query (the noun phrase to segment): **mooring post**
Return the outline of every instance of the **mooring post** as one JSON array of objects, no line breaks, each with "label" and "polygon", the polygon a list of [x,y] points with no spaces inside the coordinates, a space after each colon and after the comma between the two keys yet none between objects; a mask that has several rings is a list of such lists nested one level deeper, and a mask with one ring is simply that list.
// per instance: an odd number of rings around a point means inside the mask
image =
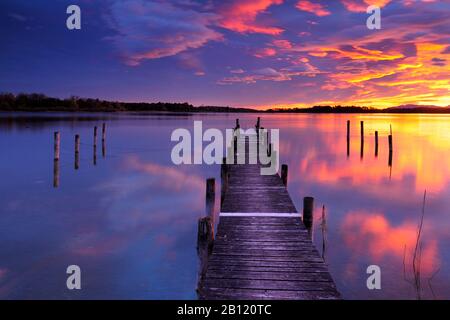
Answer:
[{"label": "mooring post", "polygon": [[106,123],[103,123],[102,126],[102,141],[105,141],[106,139]]},{"label": "mooring post", "polygon": [[60,158],[60,133],[58,132],[54,132],[54,160],[59,160]]},{"label": "mooring post", "polygon": [[389,152],[392,153],[393,151],[393,138],[392,129],[392,125],[390,125],[390,133],[388,138],[389,144]]},{"label": "mooring post", "polygon": [[212,247],[213,235],[213,224],[210,217],[203,217],[198,219],[198,228],[197,249],[199,250],[203,248],[211,249]]},{"label": "mooring post", "polygon": [[103,123],[102,126],[102,157],[105,158],[106,154],[106,123]]},{"label": "mooring post", "polygon": [[303,206],[303,222],[306,228],[309,232],[312,238],[313,217],[314,205],[314,198],[312,197],[304,197]]},{"label": "mooring post", "polygon": [[55,189],[59,186],[60,172],[59,168],[60,152],[60,133],[58,132],[54,132],[54,158],[53,177],[53,185]]},{"label": "mooring post", "polygon": [[226,157],[224,157],[222,161],[221,170],[221,204],[220,202],[221,208],[224,201],[224,197],[228,187],[228,167],[226,163]]},{"label": "mooring post", "polygon": [[268,144],[267,155],[269,157],[271,157],[272,153],[272,143],[270,143]]},{"label": "mooring post", "polygon": [[236,122],[235,130],[239,129],[240,127],[239,119],[237,117]]},{"label": "mooring post", "polygon": [[257,142],[257,147],[258,149],[259,141],[259,137],[260,121],[260,117],[257,117],[257,122],[255,126],[256,130]]},{"label": "mooring post", "polygon": [[350,120],[347,120],[347,155],[349,158],[350,154]]},{"label": "mooring post", "polygon": [[287,187],[288,171],[288,165],[286,164],[282,164],[281,171],[281,178],[284,185],[285,186]]},{"label": "mooring post", "polygon": [[96,146],[97,144],[97,133],[98,129],[97,126],[94,126],[93,139],[93,145]]},{"label": "mooring post", "polygon": [[361,131],[361,144],[360,157],[363,158],[364,154],[364,121],[361,121],[360,123],[361,129],[360,127]]},{"label": "mooring post", "polygon": [[93,164],[96,165],[97,161],[97,131],[97,126],[94,126],[93,141]]},{"label": "mooring post", "polygon": [[378,131],[375,131],[375,157],[379,156],[378,155]]},{"label": "mooring post", "polygon": [[59,186],[60,177],[59,160],[54,159],[53,176],[53,186],[54,188],[58,188]]},{"label": "mooring post", "polygon": [[78,170],[79,168],[79,162],[80,144],[80,137],[77,133],[75,136],[75,169]]},{"label": "mooring post", "polygon": [[214,227],[215,220],[214,217],[215,197],[215,179],[213,178],[208,178],[206,182],[206,215],[211,218],[211,221]]}]

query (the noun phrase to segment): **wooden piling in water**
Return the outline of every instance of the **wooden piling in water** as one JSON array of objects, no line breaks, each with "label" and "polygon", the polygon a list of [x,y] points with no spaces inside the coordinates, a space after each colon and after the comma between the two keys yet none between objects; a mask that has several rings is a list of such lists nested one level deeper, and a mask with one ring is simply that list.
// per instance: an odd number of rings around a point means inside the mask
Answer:
[{"label": "wooden piling in water", "polygon": [[306,228],[310,233],[311,237],[312,235],[313,220],[314,204],[314,198],[312,197],[304,197],[303,206],[303,215],[302,219],[304,224]]},{"label": "wooden piling in water", "polygon": [[54,132],[54,160],[59,160],[60,158],[60,133],[58,132]]},{"label": "wooden piling in water", "polygon": [[375,131],[375,157],[379,156],[378,155],[378,145],[379,147],[378,138],[378,131]]},{"label": "wooden piling in water", "polygon": [[215,197],[215,179],[213,178],[208,178],[206,182],[206,215],[211,218],[211,220],[214,227],[215,220],[214,217]]},{"label": "wooden piling in water", "polygon": [[347,157],[351,156],[350,155],[350,120],[347,120]]},{"label": "wooden piling in water", "polygon": [[106,139],[106,123],[103,123],[102,126],[102,141],[105,141]]},{"label": "wooden piling in water", "polygon": [[53,186],[54,188],[58,188],[59,187],[60,179],[60,173],[59,164],[59,160],[55,159],[54,161],[53,174]]},{"label": "wooden piling in water", "polygon": [[282,164],[281,171],[281,178],[284,185],[285,186],[287,187],[288,171],[288,165],[286,164]]},{"label": "wooden piling in water", "polygon": [[207,243],[208,245],[208,249],[211,245],[212,247],[213,233],[213,224],[210,217],[203,217],[198,220],[198,228],[197,245],[197,249],[201,248],[201,244]]},{"label": "wooden piling in water", "polygon": [[361,138],[361,144],[360,153],[360,157],[363,158],[364,154],[364,121],[362,121],[360,122]]},{"label": "wooden piling in water", "polygon": [[60,174],[59,166],[60,154],[60,133],[56,131],[55,133],[54,131],[54,158],[53,177],[53,185],[55,189],[59,186]]},{"label": "wooden piling in water", "polygon": [[240,125],[238,117],[236,120],[236,125],[235,130],[240,129]]},{"label": "wooden piling in water", "polygon": [[79,168],[79,162],[80,144],[80,137],[77,133],[75,136],[75,166],[74,166],[77,171]]},{"label": "wooden piling in water", "polygon": [[223,157],[221,168],[221,200],[220,205],[222,206],[224,199],[224,197],[228,187],[228,166],[226,162],[226,157]]},{"label": "wooden piling in water", "polygon": [[322,210],[322,220],[321,224],[322,234],[322,258],[325,262],[326,259],[326,255],[327,239],[327,231],[326,220],[325,205],[323,205]]},{"label": "wooden piling in water", "polygon": [[97,163],[97,130],[97,126],[94,127],[93,140],[93,164],[96,165]]},{"label": "wooden piling in water", "polygon": [[272,143],[270,143],[268,144],[267,155],[269,157],[271,157],[272,153]]}]

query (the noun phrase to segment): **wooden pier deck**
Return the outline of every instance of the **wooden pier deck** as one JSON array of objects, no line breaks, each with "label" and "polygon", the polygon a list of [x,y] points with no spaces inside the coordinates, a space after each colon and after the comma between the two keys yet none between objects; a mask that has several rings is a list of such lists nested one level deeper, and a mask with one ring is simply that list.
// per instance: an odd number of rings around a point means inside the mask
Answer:
[{"label": "wooden pier deck", "polygon": [[[324,262],[315,248],[305,227],[279,175],[260,175],[260,165],[237,164],[226,166],[229,174],[227,190],[221,208],[219,221],[211,255],[208,260],[205,275],[199,286],[199,298],[204,299],[340,299],[339,294]],[[249,142],[240,141],[248,146]]]}]

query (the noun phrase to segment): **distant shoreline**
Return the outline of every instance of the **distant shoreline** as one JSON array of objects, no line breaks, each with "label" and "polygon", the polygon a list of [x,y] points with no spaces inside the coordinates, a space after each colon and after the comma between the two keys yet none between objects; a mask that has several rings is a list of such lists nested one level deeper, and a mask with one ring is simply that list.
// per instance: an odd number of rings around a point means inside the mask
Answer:
[{"label": "distant shoreline", "polygon": [[297,113],[318,114],[432,114],[450,114],[450,106],[444,107],[430,106],[410,105],[379,109],[369,107],[351,106],[315,106],[308,108],[283,108],[260,110],[249,108],[239,108],[215,106],[194,106],[188,103],[168,103],[164,102],[152,103],[140,102],[142,103],[109,101],[96,99],[72,97],[68,99],[63,99],[48,97],[41,94],[20,94],[16,95],[9,93],[4,94],[0,94],[0,112],[21,112],[28,113],[41,112],[94,113],[98,112],[119,113],[123,112],[138,113],[164,113],[175,114],[198,113],[288,113],[293,114]]}]

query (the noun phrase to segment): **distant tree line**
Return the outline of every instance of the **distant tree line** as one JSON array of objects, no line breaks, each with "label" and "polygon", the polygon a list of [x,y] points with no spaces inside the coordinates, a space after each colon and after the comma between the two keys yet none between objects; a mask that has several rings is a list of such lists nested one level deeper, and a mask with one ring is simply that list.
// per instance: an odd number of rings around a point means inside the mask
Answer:
[{"label": "distant tree line", "polygon": [[310,108],[284,108],[270,109],[263,111],[247,108],[238,108],[215,106],[203,106],[195,107],[188,103],[170,103],[164,102],[150,103],[120,102],[78,97],[74,96],[64,99],[49,97],[42,94],[19,94],[5,93],[0,95],[0,111],[54,112],[118,112],[122,111],[143,112],[231,112],[255,112],[278,113],[450,113],[450,107],[445,108],[428,106],[424,107],[419,106],[411,107],[398,107],[383,109],[378,109],[369,107],[353,106],[314,106]]}]

